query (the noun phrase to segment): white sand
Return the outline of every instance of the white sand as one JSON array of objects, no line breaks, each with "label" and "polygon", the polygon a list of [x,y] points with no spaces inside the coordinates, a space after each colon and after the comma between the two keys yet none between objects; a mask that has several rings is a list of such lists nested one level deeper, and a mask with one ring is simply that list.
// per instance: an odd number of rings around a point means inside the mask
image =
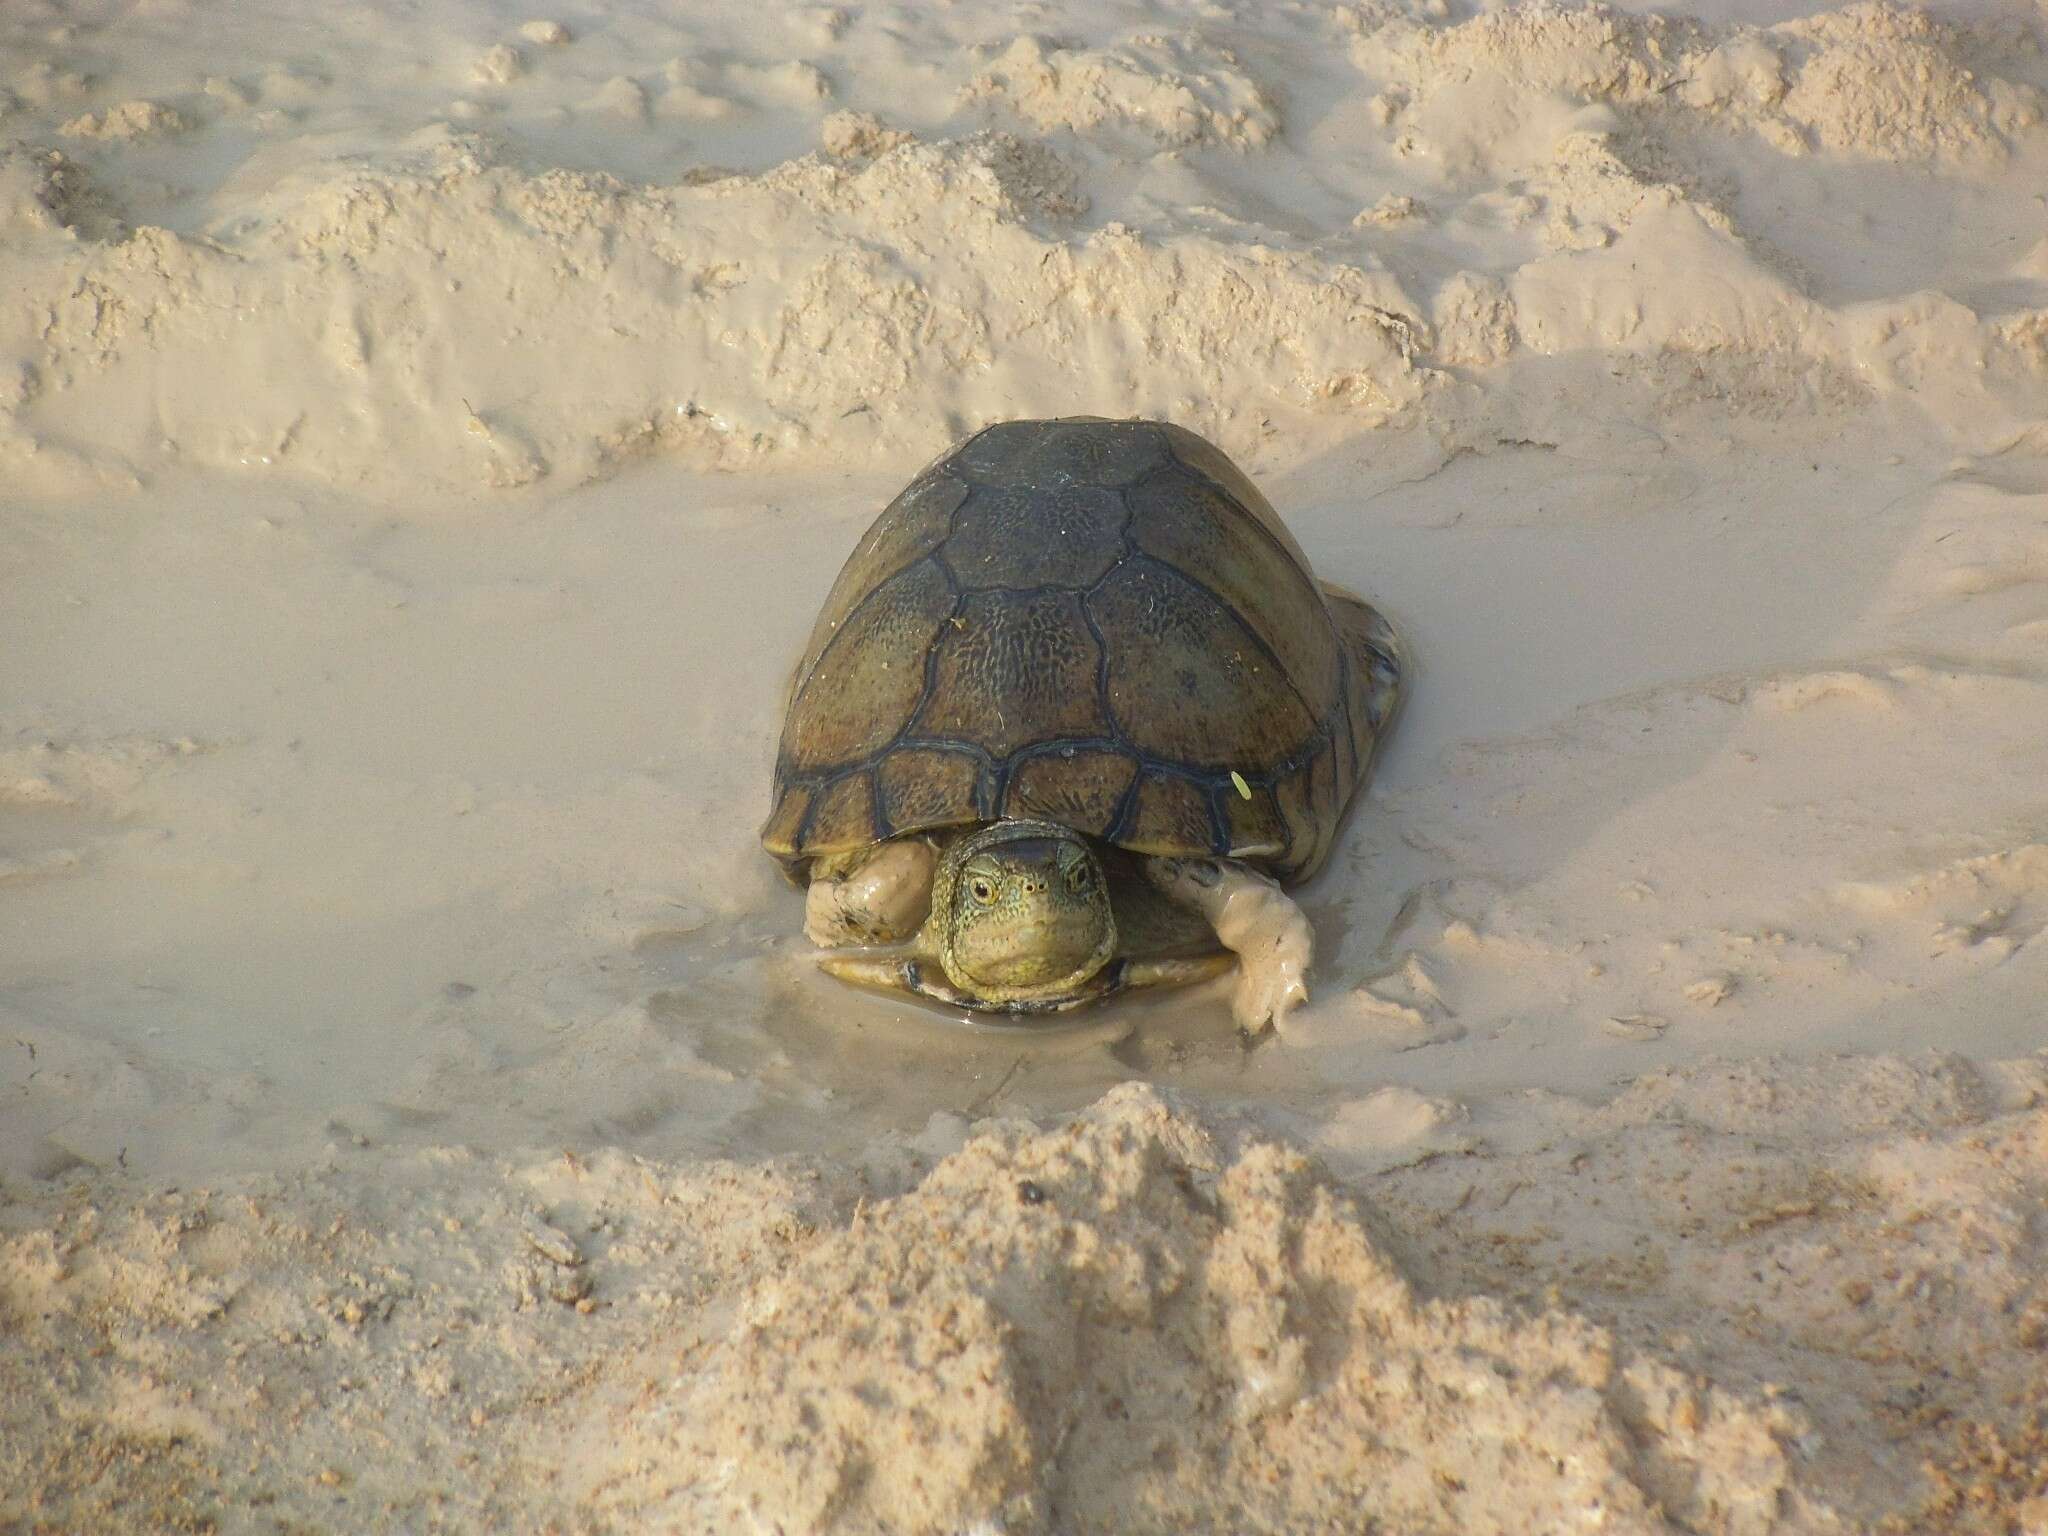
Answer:
[{"label": "white sand", "polygon": [[[1530,5],[1003,5],[562,7],[16,0],[0,12],[0,1530],[427,1530],[2048,1532],[2048,317],[2048,14],[2020,2],[1645,12]],[[1079,412],[1168,416],[1213,436],[1257,476],[1323,574],[1381,602],[1417,658],[1411,702],[1331,868],[1302,894],[1321,949],[1286,1039],[1243,1047],[1219,985],[1026,1032],[969,1025],[831,985],[804,958],[802,904],[756,847],[786,668],[858,532],[924,458],[986,419]]]}]

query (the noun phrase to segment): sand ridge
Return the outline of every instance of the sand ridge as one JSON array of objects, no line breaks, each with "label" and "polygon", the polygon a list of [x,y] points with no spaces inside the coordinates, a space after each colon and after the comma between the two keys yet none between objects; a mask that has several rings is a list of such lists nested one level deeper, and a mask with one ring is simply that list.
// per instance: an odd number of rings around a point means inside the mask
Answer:
[{"label": "sand ridge", "polygon": [[[453,1151],[341,1152],[326,1169],[194,1189],[74,1188],[12,1205],[4,1226],[11,1515],[25,1520],[275,1518],[474,1526],[515,1517],[595,1529],[961,1529],[1345,1529],[1362,1509],[1415,1531],[1566,1529],[1598,1510],[1618,1529],[1724,1532],[1853,1530],[1917,1490],[1903,1461],[1873,1480],[1859,1448],[1871,1438],[1923,1448],[1943,1471],[1902,1529],[1950,1514],[1975,1531],[2043,1494],[2020,1464],[1993,1473],[1978,1441],[2042,1412],[2032,1361],[2047,1317],[2032,1210],[2043,1192],[2042,1063],[1870,1058],[1652,1074],[1609,1105],[1543,1104],[1541,1136],[1519,1154],[1435,1157],[1377,1179],[1369,1205],[1299,1151],[1137,1084],[1052,1128],[1006,1119],[925,1137],[856,1169],[791,1162],[666,1164],[605,1151],[503,1163]],[[25,1432],[62,1403],[61,1430]]]},{"label": "sand ridge", "polygon": [[[934,133],[885,122],[849,154],[829,77],[812,66],[795,94],[728,60],[719,78],[747,83],[752,115],[788,106],[835,148],[752,170],[691,163],[669,184],[531,165],[496,121],[533,82],[515,44],[497,43],[477,68],[509,97],[502,112],[453,112],[373,151],[302,156],[195,231],[153,226],[66,150],[25,143],[7,153],[19,293],[4,341],[24,365],[5,450],[18,473],[60,490],[176,464],[283,470],[380,494],[581,482],[649,449],[716,468],[923,456],[990,416],[1090,408],[1173,415],[1246,452],[1285,430],[1291,454],[1420,409],[1450,383],[1442,368],[1593,349],[1746,361],[1967,401],[1989,446],[2039,408],[2045,385],[2026,319],[1908,294],[1854,308],[1822,304],[1723,194],[1731,153],[1759,181],[1758,154],[1727,135],[1757,134],[1767,157],[1831,156],[2009,174],[2042,146],[2040,89],[2003,71],[2042,66],[2034,35],[2016,23],[1968,27],[1873,3],[1761,30],[1540,5],[1458,21],[1352,20],[1350,88],[1375,102],[1369,140],[1342,146],[1411,185],[1417,220],[1463,240],[1498,222],[1537,238],[1488,309],[1492,343],[1474,347],[1459,299],[1429,304],[1416,279],[1448,295],[1484,287],[1497,271],[1389,266],[1389,252],[1226,219],[1206,229],[1118,215],[1071,189],[1084,169],[1201,149],[1247,158],[1278,144],[1282,116],[1242,60],[1197,36],[1137,36],[1107,50],[968,45],[938,68],[963,80]],[[122,143],[186,130],[178,106],[138,99],[56,124],[59,140]],[[242,402],[232,420],[188,412],[172,380]],[[245,345],[244,316],[277,311],[306,322]],[[218,133],[238,123],[227,88],[207,96]],[[642,101],[644,85],[620,75],[604,89]],[[1629,278],[1652,252],[1661,282]],[[65,423],[91,420],[90,443],[70,440]]]}]

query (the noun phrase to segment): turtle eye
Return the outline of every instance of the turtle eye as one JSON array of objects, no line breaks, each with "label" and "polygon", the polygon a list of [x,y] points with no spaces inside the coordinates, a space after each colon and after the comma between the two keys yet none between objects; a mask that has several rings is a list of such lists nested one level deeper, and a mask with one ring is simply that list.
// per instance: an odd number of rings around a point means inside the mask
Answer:
[{"label": "turtle eye", "polygon": [[1076,894],[1082,893],[1088,890],[1092,884],[1093,878],[1092,871],[1086,862],[1077,862],[1067,871],[1066,884],[1069,891]]},{"label": "turtle eye", "polygon": [[984,905],[990,903],[994,897],[994,886],[988,878],[977,876],[970,881],[969,890],[974,900]]}]

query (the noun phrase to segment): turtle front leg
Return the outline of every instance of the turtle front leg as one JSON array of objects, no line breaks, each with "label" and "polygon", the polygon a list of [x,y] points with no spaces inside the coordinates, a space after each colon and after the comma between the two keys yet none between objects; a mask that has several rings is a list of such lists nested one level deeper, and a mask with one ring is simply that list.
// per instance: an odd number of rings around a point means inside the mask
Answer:
[{"label": "turtle front leg", "polygon": [[937,855],[929,842],[921,837],[906,837],[813,863],[806,898],[805,934],[813,943],[825,948],[897,943],[915,937],[927,919]]},{"label": "turtle front leg", "polygon": [[1146,878],[1166,896],[1200,912],[1215,930],[1219,942],[1238,956],[1240,973],[1233,997],[1233,1013],[1241,1029],[1253,1035],[1268,1027],[1283,1028],[1287,1014],[1308,999],[1303,977],[1312,959],[1313,934],[1305,915],[1271,878],[1232,861],[1154,857],[1143,860]]}]

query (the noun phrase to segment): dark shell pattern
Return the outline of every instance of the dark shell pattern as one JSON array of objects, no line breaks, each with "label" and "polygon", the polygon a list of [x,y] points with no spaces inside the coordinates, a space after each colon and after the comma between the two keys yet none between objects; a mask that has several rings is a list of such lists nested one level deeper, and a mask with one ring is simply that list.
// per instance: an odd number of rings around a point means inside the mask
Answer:
[{"label": "dark shell pattern", "polygon": [[1394,703],[1399,667],[1386,624],[1356,599],[1325,597],[1294,540],[1252,483],[1210,442],[1171,424],[1080,419],[1008,422],[982,430],[925,471],[884,510],[840,573],[797,670],[775,772],[775,805],[762,840],[788,866],[909,832],[1015,816],[1048,819],[1139,853],[1248,858],[1287,879],[1320,866]]}]

